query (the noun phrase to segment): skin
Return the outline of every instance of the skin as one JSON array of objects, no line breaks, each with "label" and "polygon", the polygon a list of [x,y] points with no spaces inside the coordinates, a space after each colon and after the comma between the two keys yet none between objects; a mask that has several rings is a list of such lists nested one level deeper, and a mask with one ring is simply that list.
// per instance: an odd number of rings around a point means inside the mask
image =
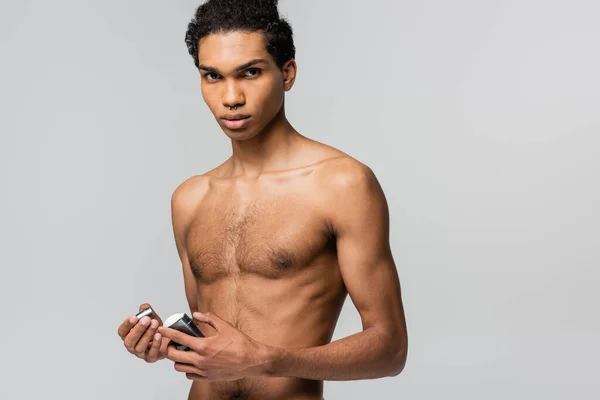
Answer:
[{"label": "skin", "polygon": [[[261,33],[234,32],[209,36],[201,40],[199,50],[202,96],[224,132],[232,141],[232,156],[221,165],[204,174],[191,177],[177,187],[172,196],[172,218],[175,242],[182,264],[185,292],[192,316],[206,338],[194,338],[165,327],[157,318],[157,328],[142,326],[135,317],[126,319],[118,329],[127,350],[150,363],[166,357],[173,362],[174,368],[193,381],[189,399],[279,399],[304,400],[321,399],[324,380],[358,380],[398,375],[404,368],[407,356],[408,340],[399,280],[389,243],[389,214],[385,196],[373,172],[365,165],[336,149],[304,137],[295,130],[285,117],[284,95],[294,85],[297,67],[292,59],[280,69],[266,50]],[[331,343],[339,314],[348,294],[361,316],[363,331]],[[220,118],[232,112],[251,116],[241,129],[229,129]],[[168,343],[172,340],[189,347],[191,351],[180,351]],[[254,60],[263,60],[241,71],[236,68]]]}]

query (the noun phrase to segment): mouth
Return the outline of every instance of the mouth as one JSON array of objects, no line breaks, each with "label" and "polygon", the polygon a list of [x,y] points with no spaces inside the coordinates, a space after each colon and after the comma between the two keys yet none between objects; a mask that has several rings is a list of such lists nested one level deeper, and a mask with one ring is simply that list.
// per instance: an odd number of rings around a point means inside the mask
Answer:
[{"label": "mouth", "polygon": [[234,115],[227,115],[221,118],[221,119],[226,127],[233,130],[242,128],[250,120],[251,116],[247,115],[239,114]]}]

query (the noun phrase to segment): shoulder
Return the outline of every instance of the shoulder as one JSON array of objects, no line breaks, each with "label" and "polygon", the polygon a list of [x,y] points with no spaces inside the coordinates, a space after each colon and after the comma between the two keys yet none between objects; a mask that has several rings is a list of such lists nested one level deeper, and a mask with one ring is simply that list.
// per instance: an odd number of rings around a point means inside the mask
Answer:
[{"label": "shoulder", "polygon": [[196,175],[187,179],[176,187],[171,196],[171,220],[177,246],[180,251],[185,248],[185,236],[195,217],[197,208],[207,192],[209,187],[210,177],[206,175]]},{"label": "shoulder", "polygon": [[195,207],[204,197],[211,187],[211,183],[214,177],[218,176],[220,172],[226,164],[226,161],[224,163],[213,169],[202,174],[195,175],[190,177],[178,185],[174,190],[171,197],[171,201],[172,207],[183,208]]},{"label": "shoulder", "polygon": [[345,154],[328,160],[323,161],[316,170],[315,178],[318,185],[326,192],[334,194],[338,194],[343,193],[356,195],[376,189],[379,185],[376,176],[370,167],[350,156]]},{"label": "shoulder", "polygon": [[206,175],[196,175],[187,179],[178,185],[173,192],[171,198],[171,203],[173,208],[189,207],[198,202],[204,195],[208,189],[210,177]]},{"label": "shoulder", "polygon": [[182,233],[186,231],[196,216],[198,208],[202,201],[210,190],[212,177],[209,172],[201,175],[197,175],[190,177],[178,185],[174,190],[171,196],[171,211],[172,223],[175,230]]},{"label": "shoulder", "polygon": [[333,190],[338,189],[342,190],[364,186],[376,179],[374,174],[370,167],[350,155],[335,147],[310,139],[308,139],[310,151],[314,159],[314,163],[312,164],[313,176],[317,185],[326,187],[328,189]]},{"label": "shoulder", "polygon": [[315,177],[320,205],[321,209],[325,211],[326,218],[333,230],[337,233],[345,226],[363,226],[368,223],[380,222],[385,223],[388,217],[388,205],[383,191],[373,170],[365,164],[349,156],[343,156],[323,162],[316,172]]}]

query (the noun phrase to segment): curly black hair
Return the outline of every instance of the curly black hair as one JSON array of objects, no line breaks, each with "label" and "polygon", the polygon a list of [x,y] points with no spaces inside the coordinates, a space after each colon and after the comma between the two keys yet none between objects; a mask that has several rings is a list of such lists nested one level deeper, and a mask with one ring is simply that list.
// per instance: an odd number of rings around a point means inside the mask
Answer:
[{"label": "curly black hair", "polygon": [[286,20],[280,17],[277,6],[278,0],[209,0],[197,8],[194,18],[190,22],[185,36],[185,40],[189,53],[193,57],[196,67],[199,67],[198,53],[199,41],[210,34],[219,33],[227,33],[236,31],[263,32],[265,39],[266,48],[280,69],[289,60],[295,58],[295,49],[292,28]]}]

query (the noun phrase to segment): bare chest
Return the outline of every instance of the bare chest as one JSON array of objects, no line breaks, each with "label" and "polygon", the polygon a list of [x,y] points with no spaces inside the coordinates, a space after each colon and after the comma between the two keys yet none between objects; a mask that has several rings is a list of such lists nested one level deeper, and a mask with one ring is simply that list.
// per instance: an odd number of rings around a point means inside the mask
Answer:
[{"label": "bare chest", "polygon": [[326,250],[330,240],[323,218],[309,201],[302,201],[289,196],[263,197],[243,201],[235,196],[228,196],[224,194],[209,198],[199,206],[195,218],[188,231],[186,242],[191,269],[198,281],[209,283],[238,274],[254,274],[273,279],[292,274],[310,263]]}]

